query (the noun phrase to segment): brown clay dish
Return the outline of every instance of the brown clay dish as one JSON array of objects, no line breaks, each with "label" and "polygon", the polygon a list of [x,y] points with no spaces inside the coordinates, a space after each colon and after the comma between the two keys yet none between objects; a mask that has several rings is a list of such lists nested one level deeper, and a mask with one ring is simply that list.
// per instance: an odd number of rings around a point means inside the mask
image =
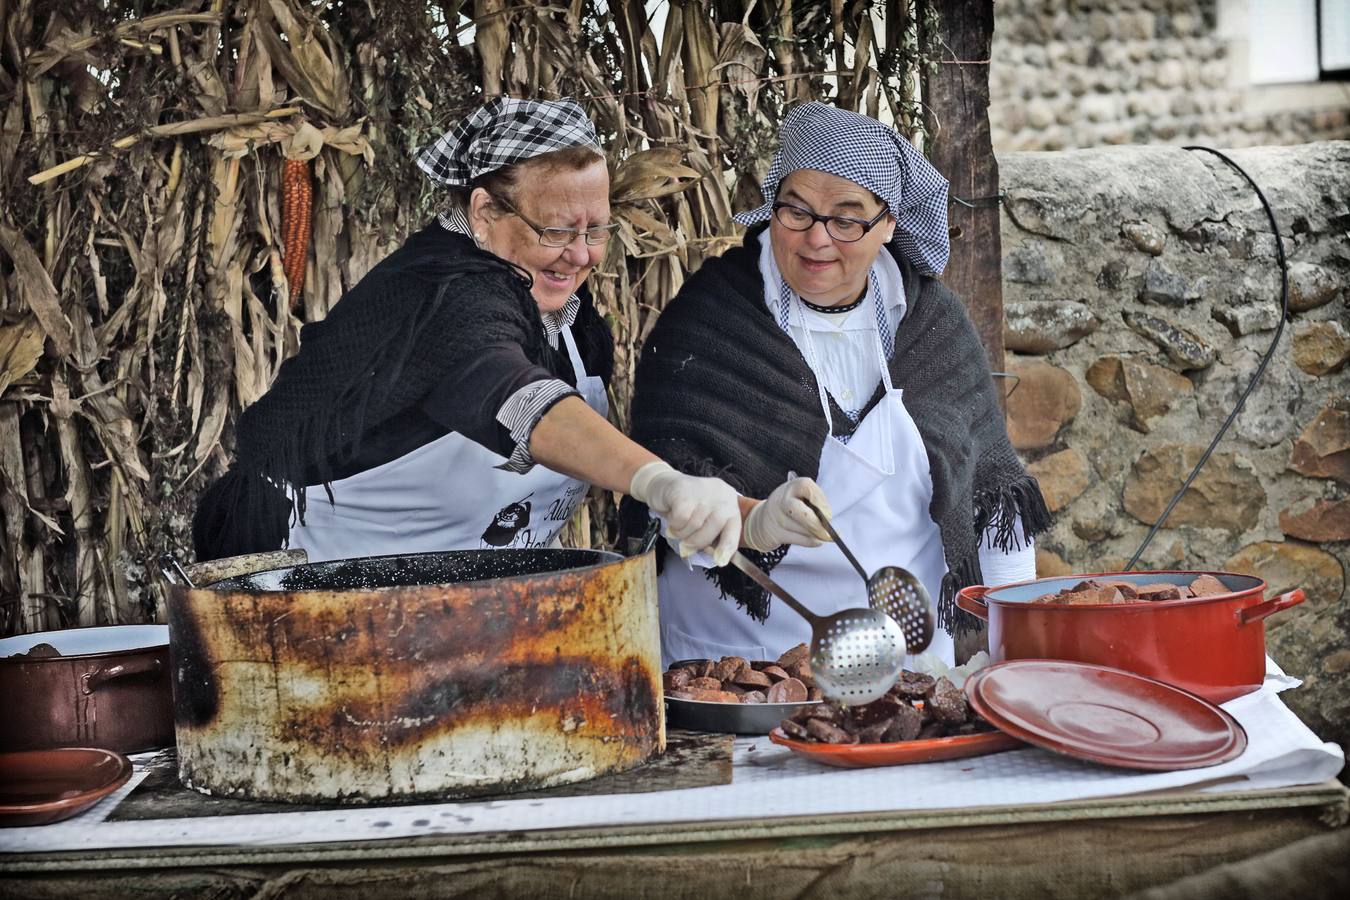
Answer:
[{"label": "brown clay dish", "polygon": [[70,818],[84,811],[125,784],[132,774],[132,764],[124,755],[101,748],[62,748],[58,749],[0,753],[0,826],[33,826],[49,824]]}]

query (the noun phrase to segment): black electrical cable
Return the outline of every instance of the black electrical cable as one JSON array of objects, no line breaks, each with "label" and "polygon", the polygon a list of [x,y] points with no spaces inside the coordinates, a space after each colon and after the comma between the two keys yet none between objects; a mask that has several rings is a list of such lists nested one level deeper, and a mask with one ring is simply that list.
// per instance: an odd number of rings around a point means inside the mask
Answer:
[{"label": "black electrical cable", "polygon": [[1130,571],[1199,473],[1222,438],[1237,416],[1266,369],[1277,348],[1289,312],[1288,303],[1288,268],[1281,236],[1275,216],[1264,194],[1251,177],[1234,161],[1219,151],[1203,146],[1184,146],[1187,151],[1205,151],[1218,157],[1239,173],[1252,187],[1266,212],[1275,238],[1277,256],[1281,270],[1281,314],[1272,342],[1247,386],[1238,399],[1236,404],[1188,477],[1154,524],[1123,570]]}]

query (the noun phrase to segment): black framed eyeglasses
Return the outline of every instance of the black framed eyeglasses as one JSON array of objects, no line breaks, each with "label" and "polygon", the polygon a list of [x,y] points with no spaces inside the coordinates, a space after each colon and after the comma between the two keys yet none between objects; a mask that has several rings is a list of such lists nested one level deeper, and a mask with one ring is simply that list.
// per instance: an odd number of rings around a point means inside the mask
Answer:
[{"label": "black framed eyeglasses", "polygon": [[538,234],[540,245],[556,248],[568,247],[579,235],[583,235],[586,245],[600,245],[607,242],[619,223],[611,223],[604,225],[593,226],[584,230],[543,226],[536,223],[524,215],[508,201],[499,195],[491,194],[492,198],[524,222]]},{"label": "black framed eyeglasses", "polygon": [[800,207],[783,202],[775,202],[772,207],[775,219],[783,226],[793,231],[804,232],[810,230],[817,221],[823,223],[828,235],[835,240],[842,242],[857,242],[888,214],[888,208],[884,206],[876,216],[869,220],[845,216],[821,215]]}]

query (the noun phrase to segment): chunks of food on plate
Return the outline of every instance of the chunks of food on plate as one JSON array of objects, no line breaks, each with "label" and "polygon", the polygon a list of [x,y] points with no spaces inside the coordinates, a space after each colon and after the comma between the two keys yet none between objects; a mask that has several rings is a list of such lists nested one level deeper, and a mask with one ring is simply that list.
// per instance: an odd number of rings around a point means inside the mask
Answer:
[{"label": "chunks of food on plate", "polygon": [[962,690],[946,677],[935,677],[906,670],[886,695],[868,704],[849,707],[830,704],[801,708],[779,725],[788,738],[802,741],[835,744],[887,743],[974,734],[994,730],[992,726],[971,709]]},{"label": "chunks of food on plate", "polygon": [[1078,605],[1092,605],[1115,604],[1144,601],[1159,601],[1183,599],[1229,593],[1229,589],[1216,577],[1203,573],[1188,584],[1165,582],[1140,584],[1121,579],[1089,579],[1054,593],[1043,594],[1029,602],[1039,604]]},{"label": "chunks of food on plate", "polygon": [[737,656],[725,656],[718,660],[697,660],[673,665],[663,676],[665,696],[679,699],[735,703],[769,703],[802,702],[824,698],[811,675],[809,665],[809,649],[804,642],[788,650],[776,660],[750,660]]}]

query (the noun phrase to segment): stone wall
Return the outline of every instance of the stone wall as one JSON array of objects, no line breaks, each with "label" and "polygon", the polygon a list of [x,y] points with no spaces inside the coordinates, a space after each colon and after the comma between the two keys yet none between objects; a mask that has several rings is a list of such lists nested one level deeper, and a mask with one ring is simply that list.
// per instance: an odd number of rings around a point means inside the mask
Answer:
[{"label": "stone wall", "polygon": [[[1121,147],[1050,153],[1014,153],[999,157],[1005,200],[1002,217],[1006,368],[1022,378],[1008,399],[1010,433],[1044,490],[1058,521],[1037,547],[1040,575],[1120,570],[1213,438],[1270,346],[1280,322],[1280,272],[1269,222],[1248,183],[1215,156],[1175,148]],[[1319,733],[1350,747],[1350,614],[1346,602],[1346,572],[1350,557],[1350,207],[1350,142],[1323,142],[1296,146],[1237,150],[1230,155],[1257,181],[1275,211],[1289,264],[1289,314],[1268,367],[1234,423],[1136,567],[1212,569],[1258,574],[1277,592],[1303,587],[1308,601],[1266,621],[1273,657],[1307,682],[1289,701]]]},{"label": "stone wall", "polygon": [[[997,0],[990,77],[992,138],[996,152],[1082,148],[1116,144],[1199,143],[1221,148],[1350,138],[1350,82],[1293,86],[1254,86],[1247,84],[1247,52],[1248,41],[1220,33],[1216,0]],[[1245,16],[1239,22],[1244,33],[1248,27]]]}]

